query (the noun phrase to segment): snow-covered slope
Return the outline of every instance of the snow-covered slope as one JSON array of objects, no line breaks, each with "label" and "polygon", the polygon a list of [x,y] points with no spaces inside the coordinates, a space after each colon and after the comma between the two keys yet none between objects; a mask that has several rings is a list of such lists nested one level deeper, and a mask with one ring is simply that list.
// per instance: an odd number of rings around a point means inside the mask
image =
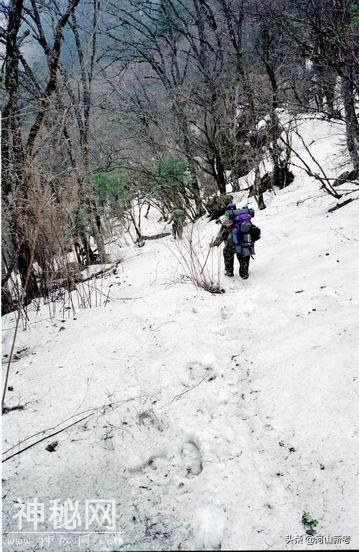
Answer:
[{"label": "snow-covered slope", "polygon": [[[66,543],[54,534],[50,550],[267,549],[323,548],[307,542],[301,519],[304,510],[319,520],[317,535],[351,537],[350,544],[333,544],[333,548],[359,548],[358,505],[358,305],[358,201],[328,214],[336,201],[319,190],[319,185],[295,168],[296,180],[291,186],[266,197],[267,209],[256,213],[256,221],[263,231],[247,281],[221,279],[225,294],[213,295],[182,279],[171,237],[147,242],[141,250],[131,245],[120,249],[126,260],[101,282],[101,292],[110,299],[105,305],[50,319],[46,307],[32,316],[29,330],[19,332],[15,350],[25,349],[11,367],[7,405],[26,404],[24,409],[10,412],[3,417],[4,446],[6,456],[89,415],[86,419],[10,459],[3,465],[4,531],[17,531],[16,501],[44,503],[45,516],[37,531],[56,531],[46,516],[51,501],[71,499],[81,509],[88,499],[116,500],[118,536],[88,534],[89,547],[75,534]],[[337,150],[337,136],[330,125],[316,121],[304,129],[308,136],[321,136],[323,161]],[[196,224],[196,231],[207,245],[219,228],[203,219]],[[4,355],[9,354],[15,318],[9,314],[4,321]],[[49,550],[48,543],[28,534],[27,550]],[[164,230],[154,215],[144,222],[146,234]],[[15,535],[5,535],[4,550],[19,550],[21,546],[11,541]],[[210,263],[222,262],[221,251],[216,249]],[[59,442],[52,453],[44,449],[53,441]],[[301,545],[288,540],[297,536],[304,539]],[[23,530],[33,531],[33,525],[24,523]],[[73,528],[88,533],[83,525]]]}]

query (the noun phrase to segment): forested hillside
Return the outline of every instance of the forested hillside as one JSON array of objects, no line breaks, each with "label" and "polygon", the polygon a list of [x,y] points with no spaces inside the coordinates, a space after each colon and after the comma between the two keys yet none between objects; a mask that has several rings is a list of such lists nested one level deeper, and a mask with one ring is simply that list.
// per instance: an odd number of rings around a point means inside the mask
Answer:
[{"label": "forested hillside", "polygon": [[[3,261],[2,295],[4,313],[52,291],[59,270],[66,272],[68,262],[74,260],[83,266],[106,261],[106,243],[115,223],[123,227],[135,223],[136,240],[143,239],[131,208],[134,203],[157,206],[165,220],[176,205],[184,208],[192,221],[205,212],[207,196],[239,189],[238,179],[255,170],[251,191],[260,209],[266,208],[262,193],[267,189],[282,188],[291,183],[292,134],[296,132],[296,116],[303,113],[345,123],[342,147],[348,151],[351,163],[342,178],[353,182],[359,170],[358,140],[359,136],[356,102],[358,91],[358,38],[359,12],[356,3],[349,0],[286,0],[259,2],[252,0],[125,0],[117,3],[105,0],[13,0],[2,3],[2,111]],[[341,194],[319,166],[310,176],[337,199]],[[265,176],[258,168],[268,154],[272,162]],[[283,109],[290,114],[288,123],[284,129],[277,111]]]}]

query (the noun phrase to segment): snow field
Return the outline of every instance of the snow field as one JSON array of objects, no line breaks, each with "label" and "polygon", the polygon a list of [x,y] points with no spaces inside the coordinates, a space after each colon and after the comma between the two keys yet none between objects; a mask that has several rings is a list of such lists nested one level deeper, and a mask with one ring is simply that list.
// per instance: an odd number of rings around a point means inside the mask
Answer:
[{"label": "snow field", "polygon": [[[93,416],[56,436],[59,445],[52,454],[45,450],[47,440],[3,464],[4,530],[11,530],[14,500],[87,499],[115,499],[118,513],[117,525],[123,536],[123,550],[220,549],[296,549],[296,545],[286,543],[286,535],[305,534],[300,518],[306,509],[319,520],[318,535],[351,535],[351,543],[337,548],[358,548],[358,373],[358,202],[352,203],[332,213],[326,211],[336,203],[297,168],[296,179],[290,187],[266,196],[267,209],[256,213],[255,221],[263,232],[246,282],[239,279],[237,263],[235,280],[220,279],[226,293],[214,296],[181,278],[183,271],[173,253],[173,237],[147,242],[142,250],[130,245],[120,250],[127,258],[116,274],[105,275],[102,286],[111,301],[104,307],[77,311],[75,317],[49,319],[44,306],[39,314],[31,313],[29,330],[20,332],[15,349],[27,348],[24,355],[13,364],[9,382],[15,389],[8,393],[8,406],[27,403],[23,411],[12,411],[3,418],[4,450],[38,431],[52,427],[73,415],[96,408]],[[301,129],[308,140],[317,139],[316,151],[329,172],[337,164],[336,153],[340,152],[336,127],[316,121],[305,121]],[[219,228],[202,218],[196,226],[205,248]],[[14,314],[4,318],[3,353],[8,354],[11,343]],[[155,212],[144,222],[146,235],[163,230]],[[118,550],[118,546],[97,545],[93,536],[92,550]],[[222,251],[215,249],[210,260],[215,271]],[[302,545],[309,549],[320,549],[319,545]]]}]

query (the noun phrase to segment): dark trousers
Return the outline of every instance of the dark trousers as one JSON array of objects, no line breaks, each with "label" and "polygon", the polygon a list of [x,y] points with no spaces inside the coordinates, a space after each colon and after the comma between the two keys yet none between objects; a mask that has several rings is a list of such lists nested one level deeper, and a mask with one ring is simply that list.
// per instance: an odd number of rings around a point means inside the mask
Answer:
[{"label": "dark trousers", "polygon": [[238,254],[237,253],[237,257],[240,265],[239,273],[241,278],[245,279],[248,278],[249,274],[249,270],[250,256],[245,256]]},{"label": "dark trousers", "polygon": [[250,261],[250,256],[245,256],[238,254],[236,254],[235,249],[232,247],[226,245],[223,250],[224,261],[225,267],[225,271],[230,274],[234,274],[234,259],[235,253],[240,265],[239,271],[239,275],[244,279],[248,278],[249,265]]}]

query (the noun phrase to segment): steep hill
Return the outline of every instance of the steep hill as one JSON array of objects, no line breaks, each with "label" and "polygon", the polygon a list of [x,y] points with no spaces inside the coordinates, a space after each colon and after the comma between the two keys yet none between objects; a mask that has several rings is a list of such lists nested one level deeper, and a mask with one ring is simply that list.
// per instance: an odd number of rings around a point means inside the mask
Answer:
[{"label": "steep hill", "polygon": [[[298,167],[293,167],[295,182],[286,189],[265,195],[267,209],[256,213],[255,221],[262,231],[248,281],[221,279],[224,294],[211,295],[182,277],[179,250],[172,237],[147,242],[143,248],[113,244],[112,258],[125,257],[119,267],[91,285],[93,309],[60,311],[51,319],[47,305],[30,314],[28,330],[19,332],[7,399],[8,406],[25,405],[23,410],[13,410],[3,417],[5,459],[43,437],[47,438],[3,464],[4,531],[18,531],[18,501],[33,502],[35,497],[44,505],[44,519],[39,518],[38,531],[59,531],[48,517],[54,499],[80,509],[71,530],[87,533],[100,529],[94,522],[87,532],[83,516],[86,500],[112,500],[116,502],[117,522],[108,535],[88,534],[89,548],[83,539],[77,550],[107,550],[234,549],[295,549],[294,537],[303,538],[301,548],[318,549],[322,546],[309,544],[301,519],[306,510],[318,520],[317,535],[351,537],[350,544],[333,544],[334,548],[359,548],[358,507],[358,320],[358,201],[329,213],[336,201]],[[340,128],[325,122],[304,120],[300,132],[330,176],[340,163]],[[4,539],[4,550],[18,550],[21,545],[13,539],[29,539],[26,550],[49,550],[48,544],[37,535],[8,535]],[[194,227],[204,253],[219,227],[202,219]],[[4,317],[4,362],[11,346],[15,317],[13,313]],[[60,544],[61,534],[53,535],[52,550],[74,550],[80,535],[66,535],[71,540]],[[165,230],[152,210],[148,220],[144,219],[145,235]],[[222,262],[220,249],[211,253],[207,264],[214,273]],[[307,155],[299,139],[292,146]],[[23,522],[23,530],[34,531],[34,524]],[[237,203],[247,202],[244,194],[236,194]],[[57,441],[52,453],[45,447]]]}]

